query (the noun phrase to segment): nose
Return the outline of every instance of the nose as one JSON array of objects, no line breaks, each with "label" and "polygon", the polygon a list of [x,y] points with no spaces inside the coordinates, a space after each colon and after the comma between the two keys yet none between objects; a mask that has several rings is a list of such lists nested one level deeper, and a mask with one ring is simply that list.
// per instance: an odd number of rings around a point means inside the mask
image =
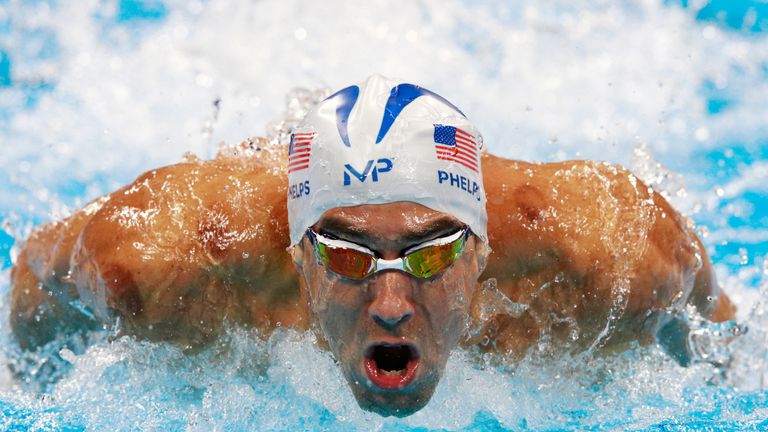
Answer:
[{"label": "nose", "polygon": [[389,330],[393,330],[401,324],[409,320],[414,315],[414,308],[409,298],[411,287],[411,282],[407,274],[397,271],[385,271],[378,274],[371,282],[371,286],[373,299],[369,307],[369,315],[376,322],[383,327]]}]

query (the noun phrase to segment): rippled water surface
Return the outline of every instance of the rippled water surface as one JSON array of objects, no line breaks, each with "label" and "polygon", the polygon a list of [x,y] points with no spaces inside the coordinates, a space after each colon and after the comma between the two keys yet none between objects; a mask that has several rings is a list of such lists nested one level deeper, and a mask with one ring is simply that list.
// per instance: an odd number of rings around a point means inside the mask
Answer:
[{"label": "rippled water surface", "polygon": [[[342,1],[0,0],[0,362],[6,362],[13,347],[7,327],[9,271],[20,242],[34,226],[58,217],[160,165],[178,162],[186,151],[212,158],[221,142],[231,145],[249,136],[275,133],[294,87],[337,88],[377,72],[418,82],[452,100],[477,123],[491,152],[510,157],[541,161],[586,158],[622,163],[659,190],[694,221],[716,265],[720,281],[739,307],[739,320],[751,329],[733,344],[731,368],[724,377],[706,362],[682,369],[656,348],[636,349],[610,359],[594,359],[586,366],[568,358],[555,362],[529,359],[512,373],[481,366],[461,352],[454,353],[433,401],[416,415],[402,420],[385,419],[359,410],[332,359],[306,334],[280,331],[267,340],[238,328],[218,345],[191,357],[170,346],[122,338],[109,342],[101,335],[85,353],[60,352],[63,376],[43,394],[14,382],[4,367],[0,373],[0,430],[316,430],[425,429],[500,430],[768,430],[767,358],[768,324],[765,301],[768,289],[768,8],[763,1],[710,0],[584,1],[369,1],[360,9]],[[43,352],[31,362],[54,357]]]}]

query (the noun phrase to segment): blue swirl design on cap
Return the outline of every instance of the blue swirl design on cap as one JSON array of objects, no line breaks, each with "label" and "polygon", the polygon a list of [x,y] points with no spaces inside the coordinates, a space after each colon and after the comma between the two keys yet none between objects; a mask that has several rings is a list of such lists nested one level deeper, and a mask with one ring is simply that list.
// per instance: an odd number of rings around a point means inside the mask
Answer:
[{"label": "blue swirl design on cap", "polygon": [[336,123],[339,134],[343,142],[347,147],[351,147],[351,146],[348,134],[348,120],[351,112],[358,98],[360,90],[358,86],[355,85],[342,89],[325,99],[325,101],[333,99],[339,99],[336,111]]},{"label": "blue swirl design on cap", "polygon": [[466,115],[453,104],[441,96],[429,90],[416,85],[404,83],[393,87],[385,107],[382,123],[378,134],[376,144],[380,143],[386,135],[394,122],[406,106],[419,97],[427,95],[432,96],[450,107],[466,118]]}]

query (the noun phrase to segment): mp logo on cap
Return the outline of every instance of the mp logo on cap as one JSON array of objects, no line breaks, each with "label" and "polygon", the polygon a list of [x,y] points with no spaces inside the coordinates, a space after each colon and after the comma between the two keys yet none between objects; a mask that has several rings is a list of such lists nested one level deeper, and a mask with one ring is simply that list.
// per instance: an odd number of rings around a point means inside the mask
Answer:
[{"label": "mp logo on cap", "polygon": [[365,182],[366,178],[370,175],[373,182],[378,182],[378,177],[379,173],[385,173],[391,171],[393,164],[393,160],[386,158],[381,158],[377,160],[369,160],[362,172],[359,172],[349,164],[345,164],[344,179],[344,185],[348,187],[351,183],[351,178],[350,174],[356,178],[361,182]]}]

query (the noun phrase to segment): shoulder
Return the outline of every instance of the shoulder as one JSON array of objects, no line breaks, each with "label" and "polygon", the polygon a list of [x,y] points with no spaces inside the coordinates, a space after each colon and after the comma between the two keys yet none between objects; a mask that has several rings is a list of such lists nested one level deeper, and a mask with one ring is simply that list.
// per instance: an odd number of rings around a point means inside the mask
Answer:
[{"label": "shoulder", "polygon": [[672,209],[668,202],[625,168],[617,165],[592,161],[572,161],[536,164],[485,156],[483,167],[488,198],[489,232],[492,248],[504,264],[516,257],[527,263],[542,261],[538,268],[559,264],[581,273],[593,272],[597,264],[603,269],[624,263],[635,264],[651,248],[678,246],[690,241],[685,219]]},{"label": "shoulder", "polygon": [[[151,170],[141,175],[130,184],[110,194],[108,201],[96,212],[84,228],[72,259],[74,276],[80,289],[85,292],[99,315],[109,315],[110,308],[127,317],[145,318],[148,322],[160,317],[178,316],[179,311],[175,309],[205,293],[210,287],[224,283],[232,285],[246,284],[270,271],[268,267],[276,265],[282,269],[289,260],[284,250],[288,243],[285,203],[284,174],[279,170],[270,170],[256,158],[238,157],[219,157],[211,161],[182,163]],[[268,259],[277,252],[285,255],[284,259]]]}]

